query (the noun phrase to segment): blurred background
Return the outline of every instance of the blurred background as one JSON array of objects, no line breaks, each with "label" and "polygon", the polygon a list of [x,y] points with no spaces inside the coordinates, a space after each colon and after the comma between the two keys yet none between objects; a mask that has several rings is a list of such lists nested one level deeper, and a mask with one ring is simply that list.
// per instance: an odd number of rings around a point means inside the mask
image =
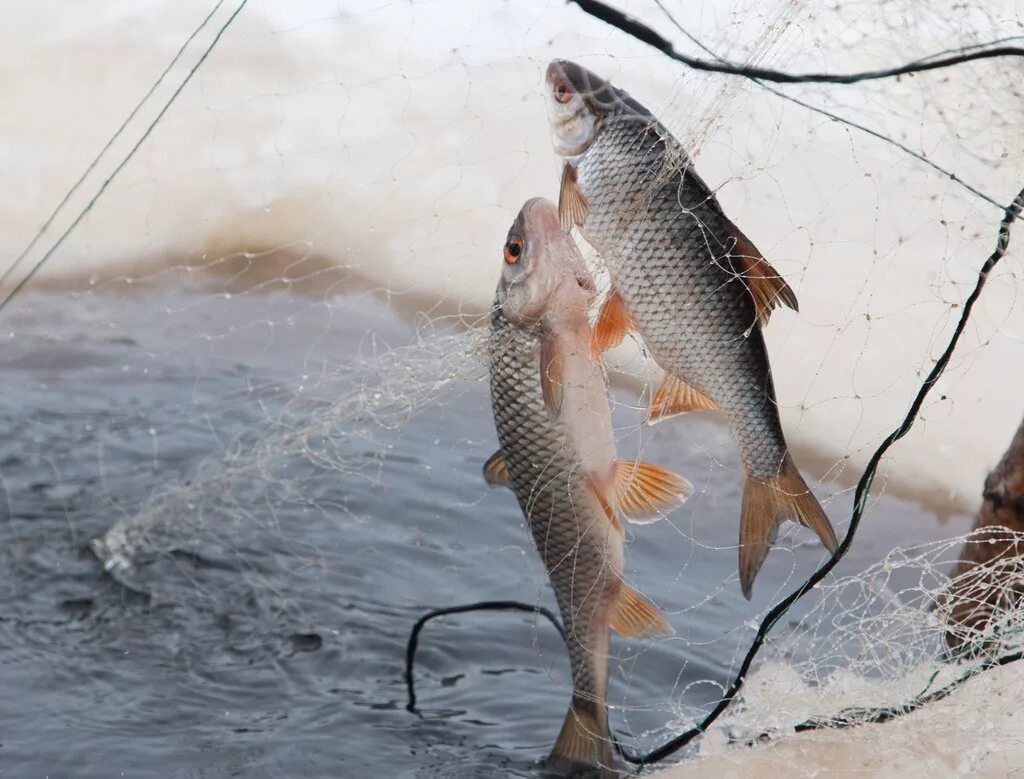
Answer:
[{"label": "blurred background", "polygon": [[[788,441],[840,533],[847,526],[853,485],[879,442],[902,420],[920,383],[946,345],[1008,205],[1024,181],[1020,63],[1004,59],[854,86],[784,85],[772,91],[746,79],[691,71],[560,0],[511,2],[1,2],[0,271],[3,444],[2,596],[4,771],[82,776],[153,770],[172,775],[337,775],[533,775],[563,716],[569,676],[556,635],[530,618],[477,616],[446,622],[423,649],[422,715],[405,712],[400,662],[407,628],[424,608],[495,596],[550,603],[542,571],[511,495],[485,490],[479,468],[495,447],[480,343],[506,229],[527,197],[557,198],[559,164],[551,148],[540,88],[551,58],[575,59],[642,100],[686,145],[727,211],[797,291],[801,312],[777,311],[766,333]],[[862,537],[837,577],[782,630],[769,655],[786,670],[760,707],[753,700],[727,726],[744,733],[773,717],[792,723],[847,695],[851,705],[890,701],[929,678],[940,631],[923,612],[958,552],[983,484],[1020,421],[1024,332],[1019,253],[1012,251],[994,272],[951,363],[911,431],[884,460]],[[653,744],[716,700],[751,638],[753,621],[824,559],[809,535],[790,526],[767,563],[753,603],[742,600],[734,575],[739,476],[735,449],[716,415],[695,415],[642,429],[641,391],[649,369],[639,344],[629,341],[612,356],[620,449],[674,467],[698,485],[699,495],[666,521],[637,531],[627,552],[631,578],[670,614],[677,636],[619,648],[612,719],[627,737]],[[1020,9],[1013,3],[655,2],[624,0],[615,5],[658,29],[682,51],[797,72],[865,70],[1020,34]]]}]

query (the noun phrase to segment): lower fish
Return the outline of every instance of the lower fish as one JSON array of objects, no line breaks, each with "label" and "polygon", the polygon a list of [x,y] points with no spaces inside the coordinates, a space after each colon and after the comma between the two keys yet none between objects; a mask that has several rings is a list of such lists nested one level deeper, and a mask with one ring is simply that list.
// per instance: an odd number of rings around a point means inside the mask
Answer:
[{"label": "lower fish", "polygon": [[694,489],[687,480],[657,465],[617,458],[604,371],[589,349],[592,334],[588,316],[596,288],[572,237],[560,227],[557,206],[539,197],[526,202],[509,231],[504,248],[502,270],[492,314],[489,348],[491,400],[500,449],[484,464],[486,482],[511,488],[516,496],[550,580],[566,630],[573,686],[571,704],[547,764],[559,771],[593,770],[605,777],[618,775],[609,732],[606,706],[610,628],[630,637],[672,632],[662,612],[623,579],[624,548],[622,519],[643,522],[658,518],[687,499]]}]

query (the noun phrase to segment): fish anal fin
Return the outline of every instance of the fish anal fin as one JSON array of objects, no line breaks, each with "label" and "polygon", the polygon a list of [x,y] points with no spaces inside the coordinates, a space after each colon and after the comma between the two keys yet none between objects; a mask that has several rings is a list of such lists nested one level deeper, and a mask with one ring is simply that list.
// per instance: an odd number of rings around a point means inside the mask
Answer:
[{"label": "fish anal fin", "polygon": [[739,557],[739,571],[741,587],[746,598],[750,599],[754,580],[777,535],[780,524],[786,520],[796,521],[813,530],[827,549],[833,553],[838,544],[834,531],[823,509],[792,462],[787,455],[778,476],[768,481],[760,481],[747,476],[744,486],[741,514]]},{"label": "fish anal fin", "polygon": [[697,411],[717,409],[717,405],[711,398],[694,388],[678,377],[672,374],[666,374],[664,378],[654,393],[651,404],[646,417],[646,422],[650,424],[679,414]]},{"label": "fish anal fin", "polygon": [[736,228],[734,237],[735,241],[731,254],[735,271],[750,293],[753,299],[758,320],[762,325],[766,325],[774,308],[784,305],[795,311],[799,310],[796,296],[783,277],[773,268],[749,239]]},{"label": "fish anal fin", "polygon": [[606,351],[620,344],[633,326],[632,319],[629,313],[624,300],[617,290],[613,289],[603,303],[594,326],[591,339],[591,355],[597,358]]},{"label": "fish anal fin", "polygon": [[660,610],[635,589],[623,581],[617,599],[612,608],[610,626],[623,636],[634,637],[674,633],[672,627]]},{"label": "fish anal fin", "polygon": [[[547,766],[561,774],[569,774],[583,766],[594,768],[612,767],[613,759],[607,725],[607,717],[599,712],[597,703],[574,696],[572,702],[552,751],[547,760]],[[602,770],[601,777],[606,774]]]},{"label": "fish anal fin", "polygon": [[621,535],[624,535],[624,529],[616,513],[615,508],[606,495],[604,490],[596,478],[592,475],[587,475],[586,480],[588,487],[592,491],[599,502],[603,511],[615,530]]},{"label": "fish anal fin", "polygon": [[563,393],[563,354],[557,339],[552,336],[548,336],[542,340],[540,360],[540,376],[542,393],[547,410],[553,416],[557,416],[561,408]]},{"label": "fish anal fin", "polygon": [[660,519],[663,513],[672,510],[686,501],[693,494],[693,485],[683,477],[661,466],[640,461],[619,459],[616,464],[616,482],[619,512],[627,519],[635,523],[643,524]]},{"label": "fish anal fin", "polygon": [[569,232],[573,226],[582,225],[586,218],[590,206],[578,187],[575,168],[567,162],[563,165],[563,172],[561,181],[558,208],[559,219],[562,229]]},{"label": "fish anal fin", "polygon": [[493,486],[510,487],[511,483],[506,460],[503,451],[499,449],[485,463],[483,469],[483,473],[485,481],[488,485]]}]

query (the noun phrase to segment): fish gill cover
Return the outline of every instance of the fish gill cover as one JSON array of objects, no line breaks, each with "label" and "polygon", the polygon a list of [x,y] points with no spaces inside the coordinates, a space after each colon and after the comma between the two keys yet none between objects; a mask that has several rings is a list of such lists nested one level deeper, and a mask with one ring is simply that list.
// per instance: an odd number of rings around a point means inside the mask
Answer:
[{"label": "fish gill cover", "polygon": [[[158,607],[233,623],[232,651],[207,657],[207,639],[180,629],[151,640],[221,670],[254,660],[275,680],[274,650],[249,651],[268,634],[297,636],[288,651],[336,652],[308,688],[341,690],[304,714],[347,724],[350,744],[326,735],[306,748],[314,765],[372,765],[366,754],[412,740],[402,766],[437,775],[531,772],[554,738],[572,688],[559,638],[541,621],[476,614],[432,635],[417,681],[421,718],[404,710],[400,675],[405,631],[423,610],[493,597],[554,605],[514,499],[485,487],[480,468],[496,446],[486,391],[486,328],[506,230],[525,199],[557,196],[561,166],[551,147],[542,83],[550,59],[574,59],[639,99],[678,137],[726,212],[797,292],[801,311],[777,310],[765,330],[783,428],[797,464],[843,539],[864,467],[907,412],[950,340],[1024,179],[1020,57],[1006,56],[851,84],[778,82],[771,73],[855,73],[1021,41],[1013,3],[621,3],[618,7],[660,35],[634,37],[596,3],[224,3],[105,3],[102,10],[46,2],[8,14],[0,70],[11,89],[0,125],[0,233],[7,434],[0,469],[7,504],[1,551],[20,588],[45,571],[37,590],[62,603],[92,598],[106,575]],[[949,587],[986,480],[1020,422],[1024,332],[1018,237],[991,272],[947,365],[920,405],[913,427],[884,454],[847,558],[766,631],[750,677],[700,749],[725,749],[715,739],[787,738],[797,724],[903,705],[958,678],[984,659],[947,657],[948,610],[933,608]],[[736,447],[714,411],[643,425],[657,377],[637,337],[609,354],[619,456],[666,464],[695,484],[695,496],[656,524],[627,529],[626,577],[665,611],[676,635],[612,644],[611,725],[628,750],[642,754],[703,719],[731,685],[765,616],[829,557],[807,530],[785,524],[748,604],[741,596],[735,566],[741,467]],[[1020,609],[1011,581],[976,647],[1019,650]],[[149,612],[117,611],[92,625],[95,641],[117,645],[109,622],[147,624]],[[758,67],[757,79],[666,58],[664,43],[691,60]],[[964,723],[982,722],[992,701],[972,699],[955,712]],[[594,252],[586,252],[601,285],[608,285]],[[211,726],[215,744],[236,738]],[[291,689],[287,709],[304,710]],[[9,603],[10,620],[30,619]]]}]

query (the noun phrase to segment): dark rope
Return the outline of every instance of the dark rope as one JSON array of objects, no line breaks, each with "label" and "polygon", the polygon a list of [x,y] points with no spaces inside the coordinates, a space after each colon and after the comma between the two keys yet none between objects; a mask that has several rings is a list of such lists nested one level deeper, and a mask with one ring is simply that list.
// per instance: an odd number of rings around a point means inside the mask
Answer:
[{"label": "dark rope", "polygon": [[417,714],[413,671],[420,632],[430,620],[447,615],[481,610],[496,611],[516,611],[540,614],[546,618],[556,629],[562,639],[566,641],[566,634],[556,615],[545,607],[513,601],[485,601],[458,606],[436,609],[427,613],[418,619],[412,629],[407,643],[406,654],[405,678],[408,694],[407,710]]},{"label": "dark rope", "polygon": [[[936,171],[941,175],[992,205],[1001,209],[1004,207],[992,197],[965,181],[952,171],[940,165],[932,159],[914,150],[905,144],[866,125],[800,99],[757,78],[749,78],[755,85],[775,96],[871,136],[891,146]],[[684,27],[668,9],[662,0],[654,1],[668,20],[676,29],[707,54],[719,62],[727,62]],[[1019,39],[1024,36],[1013,36],[984,44],[983,46]],[[963,46],[962,50],[982,48],[982,45]]]},{"label": "dark rope", "polygon": [[[856,487],[853,510],[846,535],[834,554],[801,585],[771,609],[761,622],[757,632],[729,688],[708,715],[695,726],[645,754],[632,755],[615,740],[616,750],[624,760],[639,766],[660,762],[687,745],[711,726],[734,700],[741,690],[755,658],[764,644],[769,632],[794,604],[828,575],[848,552],[867,506],[867,501],[880,461],[887,451],[911,429],[930,390],[945,370],[991,272],[1005,254],[1009,244],[1011,228],[1024,206],[1024,188],[1006,209],[998,230],[996,247],[980,269],[974,288],[964,304],[960,318],[947,346],[920,387],[904,419],[874,452]],[[940,690],[919,698],[901,707],[860,711],[860,717],[839,715],[825,720],[810,720],[797,726],[798,732],[827,726],[841,727],[864,722],[883,722],[914,710],[927,703],[944,697],[961,684],[982,670],[1020,660],[1020,653],[984,663]],[[409,691],[409,711],[415,711],[412,670],[419,632],[427,621],[441,615],[485,609],[540,612],[555,624],[564,640],[566,635],[554,615],[542,608],[512,601],[499,601],[472,604],[433,611],[418,620],[410,636],[406,656],[406,680]]]},{"label": "dark rope", "polygon": [[621,752],[623,758],[638,765],[645,765],[663,760],[689,743],[704,732],[728,707],[742,688],[753,661],[763,645],[768,633],[795,603],[828,575],[848,552],[866,508],[868,496],[880,462],[887,451],[911,429],[929,391],[944,371],[967,324],[973,308],[992,270],[1005,254],[1008,247],[1011,227],[1024,207],[1024,188],[1006,209],[998,231],[996,247],[981,268],[974,288],[964,304],[963,311],[948,345],[921,386],[903,421],[883,442],[873,454],[856,487],[853,510],[848,530],[843,541],[832,556],[799,587],[769,611],[763,619],[732,683],[724,695],[712,710],[700,723],[664,744],[645,754],[634,756]]},{"label": "dark rope", "polygon": [[615,8],[597,0],[568,0],[579,6],[584,12],[657,49],[667,56],[696,70],[736,75],[778,83],[806,83],[851,84],[864,81],[891,78],[909,74],[945,68],[972,61],[1001,57],[1024,57],[1024,48],[1014,46],[966,47],[960,49],[960,53],[946,56],[932,56],[892,68],[843,74],[813,73],[795,74],[725,61],[712,61],[690,56],[677,51],[672,44],[649,26]]},{"label": "dark rope", "polygon": [[[996,247],[981,268],[974,288],[964,305],[961,316],[946,348],[919,389],[903,421],[876,449],[857,484],[849,527],[843,541],[832,556],[799,587],[772,608],[763,619],[731,685],[709,714],[697,725],[645,754],[632,755],[615,742],[616,751],[627,761],[640,766],[662,761],[705,732],[734,700],[742,688],[755,658],[765,642],[769,632],[794,604],[828,575],[848,552],[860,524],[880,461],[887,451],[911,429],[930,390],[945,370],[991,271],[1006,253],[1011,227],[1020,214],[1024,200],[1023,189],[1005,211],[999,227]],[[1007,56],[1024,57],[1024,49],[1012,46],[965,47],[952,56],[937,55],[893,68],[846,74],[793,74],[719,60],[715,62],[687,56],[675,50],[671,43],[648,26],[597,0],[572,0],[585,12],[659,50],[667,56],[696,70],[737,75],[765,82],[850,84],[945,68],[972,61]],[[826,727],[843,727],[864,722],[883,722],[945,697],[954,689],[981,671],[1021,659],[1020,652],[982,664],[940,690],[917,698],[904,706],[863,710],[851,710],[831,718],[807,721],[796,726],[797,732]],[[414,703],[411,666],[418,632],[427,619],[441,614],[431,613],[416,623],[407,653],[407,681],[410,691],[410,708]],[[440,613],[477,610],[487,605],[472,604]],[[536,610],[525,604],[512,603],[503,605],[519,610]]]}]

